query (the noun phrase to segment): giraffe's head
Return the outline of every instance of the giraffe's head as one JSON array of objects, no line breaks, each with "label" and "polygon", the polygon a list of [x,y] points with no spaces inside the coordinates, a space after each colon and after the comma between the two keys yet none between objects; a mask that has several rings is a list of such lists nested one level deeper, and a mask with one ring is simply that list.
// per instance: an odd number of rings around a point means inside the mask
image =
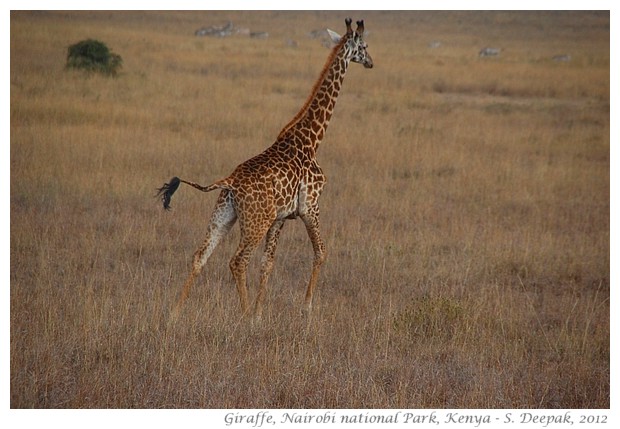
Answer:
[{"label": "giraffe's head", "polygon": [[335,43],[339,43],[343,38],[345,39],[344,46],[348,56],[352,62],[360,63],[366,68],[373,68],[373,61],[367,50],[368,44],[363,40],[364,30],[364,24],[363,20],[357,21],[357,27],[354,32],[351,27],[352,20],[346,17],[345,22],[347,29],[346,35],[342,36],[328,29],[328,32],[330,36]]}]

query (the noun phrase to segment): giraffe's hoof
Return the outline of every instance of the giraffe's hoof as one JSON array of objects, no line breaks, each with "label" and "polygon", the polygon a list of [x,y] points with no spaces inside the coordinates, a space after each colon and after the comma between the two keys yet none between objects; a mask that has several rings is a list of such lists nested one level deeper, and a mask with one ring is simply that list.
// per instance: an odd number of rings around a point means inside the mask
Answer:
[{"label": "giraffe's hoof", "polygon": [[301,312],[303,317],[308,318],[311,316],[312,310],[312,305],[311,303],[307,303],[302,307]]}]

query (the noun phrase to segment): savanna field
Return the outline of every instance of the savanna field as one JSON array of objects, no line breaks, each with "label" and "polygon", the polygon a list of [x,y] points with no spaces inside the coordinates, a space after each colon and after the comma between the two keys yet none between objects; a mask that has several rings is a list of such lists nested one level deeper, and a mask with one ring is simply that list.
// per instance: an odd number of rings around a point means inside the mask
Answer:
[{"label": "savanna field", "polygon": [[[10,25],[10,406],[21,408],[610,408],[610,12],[12,12]],[[351,63],[318,159],[329,180],[321,198],[322,235],[328,251],[320,276],[310,320],[300,314],[312,264],[313,250],[301,220],[285,223],[260,324],[240,315],[239,299],[228,265],[240,238],[237,225],[217,248],[174,324],[169,317],[218,195],[181,187],[167,212],[153,196],[158,187],[175,175],[206,185],[226,176],[240,163],[265,149],[303,105],[329,53],[318,30],[344,31],[344,17],[364,18],[373,70]],[[116,78],[65,69],[68,46],[88,38],[101,40],[124,61]],[[229,22],[242,31],[227,37],[195,36],[196,29]],[[250,263],[250,296],[256,291],[262,246]],[[479,57],[483,47],[501,48],[498,56]],[[249,37],[248,32],[268,32],[268,37]]]}]

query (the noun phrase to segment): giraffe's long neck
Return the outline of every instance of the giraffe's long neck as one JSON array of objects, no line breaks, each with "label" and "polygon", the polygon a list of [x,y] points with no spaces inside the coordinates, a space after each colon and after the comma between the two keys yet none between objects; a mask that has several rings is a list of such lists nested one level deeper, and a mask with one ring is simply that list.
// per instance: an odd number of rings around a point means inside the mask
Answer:
[{"label": "giraffe's long neck", "polygon": [[280,132],[279,138],[286,138],[290,132],[302,137],[303,143],[315,152],[323,138],[332,115],[337,98],[349,64],[345,46],[346,42],[345,37],[334,47],[308,99],[302,108],[293,119]]}]

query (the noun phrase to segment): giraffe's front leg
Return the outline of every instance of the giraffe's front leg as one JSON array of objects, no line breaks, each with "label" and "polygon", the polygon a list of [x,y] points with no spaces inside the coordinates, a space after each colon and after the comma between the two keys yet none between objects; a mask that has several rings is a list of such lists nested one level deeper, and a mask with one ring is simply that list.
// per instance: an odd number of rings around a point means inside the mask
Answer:
[{"label": "giraffe's front leg", "polygon": [[306,212],[301,217],[306,227],[307,232],[312,243],[314,254],[314,258],[312,271],[305,298],[305,305],[304,310],[309,316],[312,306],[313,294],[318,278],[320,268],[326,257],[326,252],[324,243],[320,236],[319,219],[319,214],[318,207],[314,207],[313,209]]},{"label": "giraffe's front leg", "polygon": [[281,230],[284,224],[285,220],[276,220],[267,232],[265,249],[262,260],[261,265],[260,283],[258,292],[255,303],[255,316],[257,320],[261,320],[264,299],[266,294],[267,284],[269,276],[272,271],[274,263],[275,254]]}]

